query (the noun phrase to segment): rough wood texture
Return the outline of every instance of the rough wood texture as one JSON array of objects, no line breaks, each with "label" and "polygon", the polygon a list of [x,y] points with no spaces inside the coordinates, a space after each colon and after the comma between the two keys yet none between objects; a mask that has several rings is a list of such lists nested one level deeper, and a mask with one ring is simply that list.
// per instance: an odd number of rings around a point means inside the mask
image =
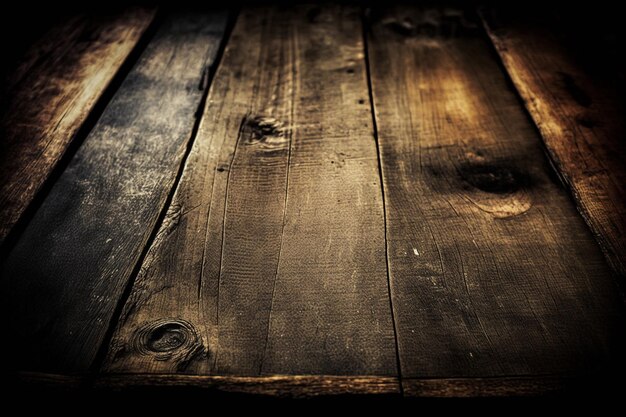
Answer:
[{"label": "rough wood texture", "polygon": [[367,85],[358,9],[332,6],[323,9],[312,7],[247,9],[241,12],[210,93],[204,118],[165,222],[148,254],[114,336],[105,370],[109,372],[134,372],[256,375],[283,374],[396,375],[396,359],[386,278],[383,211]]},{"label": "rough wood texture", "polygon": [[74,393],[81,389],[88,387],[88,379],[83,375],[50,374],[35,372],[16,372],[9,374],[2,374],[3,380],[7,381],[8,388],[8,392],[14,391],[18,393],[22,390],[27,390],[41,392],[63,392]]},{"label": "rough wood texture", "polygon": [[59,160],[100,97],[130,53],[153,18],[154,11],[142,9],[131,9],[114,16],[91,17],[79,16],[53,29],[31,48],[18,67],[3,86],[2,111],[0,123],[0,245],[7,236]]},{"label": "rough wood texture", "polygon": [[369,54],[385,192],[388,256],[402,377],[469,377],[581,372],[606,365],[623,330],[622,313],[610,269],[567,194],[551,176],[540,142],[515,95],[508,86],[487,41],[476,22],[457,10],[419,10],[409,8],[372,13],[373,26],[369,35]]},{"label": "rough wood texture", "polygon": [[136,389],[143,393],[176,392],[198,392],[205,396],[207,392],[253,395],[247,399],[274,397],[289,398],[306,398],[354,395],[383,396],[391,398],[401,395],[408,397],[463,398],[472,397],[517,397],[540,396],[585,393],[586,396],[601,394],[594,387],[599,387],[604,390],[610,385],[607,381],[589,376],[583,379],[550,375],[526,377],[480,378],[403,379],[401,393],[399,380],[393,377],[357,376],[342,376],[280,375],[253,377],[231,376],[213,376],[170,374],[110,374],[98,375],[94,378],[49,374],[21,372],[11,378],[15,381],[17,386],[43,390],[53,389],[57,392],[75,392],[82,389],[83,393],[121,391],[133,393]]},{"label": "rough wood texture", "polygon": [[95,382],[95,387],[105,389],[154,388],[159,387],[184,387],[189,389],[212,390],[233,393],[249,394],[278,397],[307,398],[322,396],[349,395],[383,395],[396,396],[400,394],[398,379],[393,377],[341,376],[282,375],[254,377],[228,376],[170,375],[148,374],[112,374],[98,377]]},{"label": "rough wood texture", "polygon": [[172,16],[162,26],[103,114],[24,232],[2,267],[1,296],[2,312],[13,341],[3,346],[12,353],[10,366],[25,370],[60,372],[84,371],[90,366],[107,330],[114,310],[172,188],[194,126],[197,109],[202,98],[208,72],[218,49],[225,25],[225,13]]},{"label": "rough wood texture", "polygon": [[570,392],[571,379],[555,376],[534,376],[530,377],[477,378],[435,379],[403,379],[402,384],[404,397],[437,398],[468,398],[491,397],[526,397],[545,396]]},{"label": "rough wood texture", "polygon": [[626,149],[624,143],[626,128],[624,117],[626,111],[620,91],[601,74],[590,75],[577,59],[573,51],[566,48],[551,29],[555,25],[545,21],[539,26],[520,14],[501,14],[502,21],[485,9],[482,14],[484,24],[502,60],[532,117],[540,130],[549,153],[562,177],[573,192],[580,211],[592,229],[614,268],[625,278],[626,274]]}]

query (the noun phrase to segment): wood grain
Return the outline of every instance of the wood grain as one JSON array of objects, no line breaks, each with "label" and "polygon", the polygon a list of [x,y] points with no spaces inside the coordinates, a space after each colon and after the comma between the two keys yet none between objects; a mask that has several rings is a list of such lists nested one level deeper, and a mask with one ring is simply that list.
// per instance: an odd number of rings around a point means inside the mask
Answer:
[{"label": "wood grain", "polygon": [[[71,376],[23,372],[16,375],[16,388],[45,391],[75,393],[79,390],[85,393],[107,392],[150,393],[168,392],[172,394],[183,392],[189,394],[195,392],[204,395],[210,392],[248,395],[247,399],[272,397],[285,398],[331,398],[335,396],[381,396],[393,398],[401,395],[399,381],[396,377],[304,375],[280,375],[251,377],[167,374],[106,374],[88,378],[84,376]],[[599,394],[589,389],[596,383],[591,376],[587,379],[577,379],[569,377],[544,375],[540,376],[489,378],[462,378],[404,379],[402,385],[402,395],[406,397],[437,398],[522,397],[541,397],[553,395],[574,395],[583,391],[586,395]]]},{"label": "wood grain", "polygon": [[408,8],[372,11],[368,47],[385,193],[388,251],[393,309],[396,319],[402,378],[514,376],[575,373],[606,366],[619,348],[618,340],[623,334],[623,313],[609,267],[565,190],[552,177],[539,140],[514,92],[510,88],[477,22],[458,10]]},{"label": "wood grain", "polygon": [[[404,397],[434,398],[477,398],[486,397],[490,398],[499,397],[544,397],[552,395],[570,393],[574,392],[572,387],[577,381],[571,378],[561,376],[537,375],[538,376],[515,377],[478,378],[404,379],[402,383]],[[589,391],[585,391],[588,396]]]},{"label": "wood grain", "polygon": [[13,363],[8,365],[17,369],[50,372],[83,372],[91,366],[121,295],[162,210],[175,180],[194,127],[197,108],[201,102],[208,72],[216,55],[225,26],[225,13],[210,14],[175,15],[167,19],[115,95],[100,119],[48,195],[3,265],[0,298],[12,342],[3,346],[11,352]]},{"label": "wood grain", "polygon": [[20,394],[26,391],[34,392],[59,393],[74,393],[89,387],[89,380],[85,375],[52,374],[36,372],[16,372],[8,375],[3,373],[3,379],[8,382],[8,391]]},{"label": "wood grain", "polygon": [[[591,75],[579,61],[571,49],[567,48],[553,30],[556,22],[543,22],[537,25],[522,14],[506,14],[502,21],[485,9],[482,14],[483,22],[501,58],[525,104],[541,133],[550,156],[562,177],[573,193],[580,211],[596,236],[612,266],[622,277],[626,277],[626,148],[624,142],[626,127],[624,120],[625,109],[621,91],[603,75]],[[578,45],[573,45],[573,50],[578,49]]]},{"label": "wood grain", "polygon": [[222,392],[259,395],[271,397],[292,398],[305,398],[324,397],[342,395],[373,395],[398,396],[400,392],[398,379],[391,377],[357,376],[342,376],[282,375],[249,377],[233,376],[186,375],[174,374],[109,374],[100,376],[95,381],[95,388],[100,389],[171,388],[175,387],[190,390],[210,390]]},{"label": "wood grain", "polygon": [[54,28],[29,50],[13,73],[9,75],[3,86],[2,111],[0,118],[0,223],[0,246],[6,237],[39,190],[73,139],[103,93],[131,52],[154,17],[154,10],[135,8],[126,10],[114,16],[77,16]]},{"label": "wood grain", "polygon": [[364,61],[360,16],[357,8],[303,6],[292,8],[245,9],[240,15],[210,93],[205,116],[165,222],[147,256],[115,334],[105,368],[106,372],[185,373],[250,376],[278,374],[396,375],[396,360],[386,277],[383,212]]}]

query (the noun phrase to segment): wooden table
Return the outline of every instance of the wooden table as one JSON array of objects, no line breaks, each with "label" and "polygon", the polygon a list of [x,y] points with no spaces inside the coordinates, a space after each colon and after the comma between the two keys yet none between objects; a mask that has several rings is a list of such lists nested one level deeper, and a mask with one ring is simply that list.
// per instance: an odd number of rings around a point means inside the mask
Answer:
[{"label": "wooden table", "polygon": [[0,165],[0,237],[2,244],[0,295],[6,335],[4,372],[24,384],[100,388],[171,386],[284,396],[309,396],[358,393],[415,396],[487,396],[544,394],[592,384],[621,370],[624,344],[623,280],[626,273],[626,214],[623,79],[588,70],[558,30],[564,27],[493,9],[395,7],[370,9],[331,5],[320,6],[266,7],[186,12],[131,9],[112,14],[83,15],[59,22],[27,51],[6,82]]}]

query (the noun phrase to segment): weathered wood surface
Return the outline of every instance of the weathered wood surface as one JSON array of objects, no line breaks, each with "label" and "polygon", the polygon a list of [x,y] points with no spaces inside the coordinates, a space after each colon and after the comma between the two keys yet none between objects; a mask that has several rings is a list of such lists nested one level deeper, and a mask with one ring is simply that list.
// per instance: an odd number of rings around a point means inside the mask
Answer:
[{"label": "weathered wood surface", "polygon": [[[613,274],[569,195],[552,172],[542,144],[476,18],[452,9],[389,8],[370,12],[364,32],[358,7],[322,6],[244,8],[239,17],[208,96],[204,96],[225,24],[224,14],[169,16],[1,266],[0,301],[11,341],[2,345],[5,357],[12,359],[2,372],[23,385],[105,390],[179,388],[292,397],[356,394],[444,397],[534,395],[590,388],[586,378],[603,377],[623,351],[624,315]],[[123,306],[119,323],[109,323],[117,308]],[[106,333],[116,325],[110,345]],[[127,282],[139,271],[131,288]]]},{"label": "weathered wood surface", "polygon": [[154,10],[136,8],[126,10],[114,16],[78,16],[52,29],[28,51],[12,74],[4,81],[0,125],[0,229],[0,246],[43,184],[93,109],[96,103],[129,55],[154,17]]},{"label": "weathered wood surface", "polygon": [[52,372],[80,372],[89,369],[102,342],[114,310],[170,193],[193,130],[198,107],[201,102],[209,68],[215,58],[225,26],[226,13],[196,14],[169,17],[163,24],[104,112],[100,119],[60,177],[8,256],[1,272],[0,301],[12,342],[2,346],[11,352],[9,368]]},{"label": "weathered wood surface", "polygon": [[386,276],[383,210],[367,84],[359,11],[355,8],[301,6],[294,8],[245,9],[240,15],[213,84],[199,132],[171,206],[154,245],[150,249],[121,318],[104,368],[106,372],[183,373],[255,376],[270,374],[396,375],[396,359]]},{"label": "weathered wood surface", "polygon": [[169,387],[186,388],[192,390],[207,390],[234,393],[260,395],[274,397],[306,398],[342,395],[374,395],[397,396],[401,393],[398,379],[393,377],[359,376],[298,375],[280,375],[247,377],[239,376],[184,375],[180,374],[105,374],[98,377],[95,381],[95,387],[99,389],[145,389]]},{"label": "weathered wood surface", "polygon": [[626,125],[624,121],[625,108],[623,98],[623,89],[616,88],[616,83],[606,75],[610,62],[600,63],[593,68],[601,67],[601,71],[590,71],[585,67],[593,66],[591,62],[580,62],[577,52],[580,47],[577,43],[567,48],[563,38],[553,31],[557,23],[544,20],[538,24],[525,13],[493,13],[486,9],[482,13],[483,22],[509,74],[542,135],[547,149],[556,167],[573,193],[580,211],[592,229],[612,265],[622,277],[626,277]]},{"label": "weathered wood surface", "polygon": [[573,386],[575,387],[579,380],[562,376],[538,375],[531,376],[519,376],[488,378],[442,378],[420,379],[403,379],[402,384],[403,393],[404,397],[437,398],[521,397],[532,397],[547,396],[571,392]]},{"label": "weathered wood surface", "polygon": [[428,10],[406,8],[371,13],[373,26],[367,38],[385,193],[390,281],[403,378],[509,376],[577,373],[604,366],[619,349],[616,339],[623,334],[622,312],[610,268],[566,192],[552,176],[542,150],[541,143],[514,92],[510,88],[477,22],[454,9]]},{"label": "weathered wood surface", "polygon": [[[61,375],[22,372],[17,375],[17,385],[42,389],[51,388],[62,391],[72,392],[78,389],[89,390],[94,388],[100,392],[120,391],[150,393],[166,389],[179,390],[174,392],[222,393],[259,395],[264,397],[301,398],[330,397],[340,395],[374,395],[392,398],[402,395],[406,397],[456,398],[463,397],[509,397],[543,396],[573,392],[595,393],[594,387],[598,387],[598,380],[546,375],[520,377],[403,379],[401,392],[399,379],[395,377],[307,375],[280,375],[247,377],[239,376],[166,374],[102,374],[91,378]],[[599,385],[604,389],[607,384],[602,380]]]}]

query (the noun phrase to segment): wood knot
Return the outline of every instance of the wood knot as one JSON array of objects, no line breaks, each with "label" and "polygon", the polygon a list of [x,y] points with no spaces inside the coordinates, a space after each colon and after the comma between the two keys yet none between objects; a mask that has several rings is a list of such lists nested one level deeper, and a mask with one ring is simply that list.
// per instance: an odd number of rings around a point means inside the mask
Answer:
[{"label": "wood knot", "polygon": [[528,176],[517,170],[512,166],[507,166],[500,164],[479,163],[475,162],[462,164],[459,168],[459,173],[465,183],[471,186],[465,189],[474,190],[468,194],[469,199],[479,208],[497,218],[508,218],[520,215],[528,211],[532,206],[532,199],[527,189],[530,185],[530,180]]},{"label": "wood knot", "polygon": [[460,167],[460,174],[466,181],[474,187],[484,192],[498,194],[504,194],[516,192],[520,187],[520,175],[508,168],[503,166],[481,165],[468,164]]},{"label": "wood knot", "polygon": [[148,323],[136,331],[133,343],[135,349],[143,355],[152,355],[158,360],[167,360],[171,358],[175,355],[185,355],[191,351],[197,350],[199,343],[199,339],[192,325],[188,322],[183,320],[169,319],[163,319]]},{"label": "wood knot", "polygon": [[558,72],[563,87],[573,100],[581,106],[587,108],[592,105],[592,98],[588,95],[586,91],[581,88],[576,81],[570,74],[563,72]]},{"label": "wood knot", "polygon": [[288,142],[289,132],[284,126],[284,124],[275,118],[263,116],[258,116],[253,118],[245,118],[242,123],[241,136],[244,144],[251,145],[261,145],[261,148],[266,148],[274,151],[276,148],[285,147]]},{"label": "wood knot", "polygon": [[282,129],[282,123],[275,119],[270,117],[257,116],[257,117],[248,120],[248,125],[252,131],[251,140],[255,140],[262,141],[266,140],[269,136],[281,136],[283,132]]}]

